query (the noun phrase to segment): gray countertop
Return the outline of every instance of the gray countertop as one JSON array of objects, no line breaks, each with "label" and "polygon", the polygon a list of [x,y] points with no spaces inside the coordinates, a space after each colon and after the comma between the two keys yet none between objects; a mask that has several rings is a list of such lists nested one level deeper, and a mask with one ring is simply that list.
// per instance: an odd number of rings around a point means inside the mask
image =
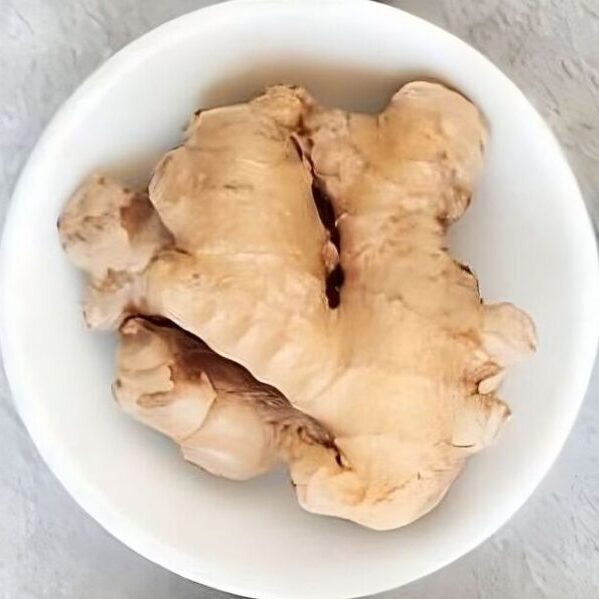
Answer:
[{"label": "gray countertop", "polygon": [[[214,599],[228,596],[181,579],[139,557],[108,535],[74,503],[42,462],[13,409],[5,379],[0,384],[0,599],[163,599]],[[555,466],[525,507],[503,528],[475,551],[427,578],[386,594],[386,598],[593,599],[599,595],[599,376],[596,372],[577,424]],[[515,81],[548,120],[563,145],[580,182],[595,223],[599,220],[599,0],[398,0],[390,3],[435,21],[482,51]],[[0,218],[3,222],[14,182],[43,127],[54,112],[89,72],[119,48],[142,33],[175,16],[210,3],[199,0],[0,0]]]}]

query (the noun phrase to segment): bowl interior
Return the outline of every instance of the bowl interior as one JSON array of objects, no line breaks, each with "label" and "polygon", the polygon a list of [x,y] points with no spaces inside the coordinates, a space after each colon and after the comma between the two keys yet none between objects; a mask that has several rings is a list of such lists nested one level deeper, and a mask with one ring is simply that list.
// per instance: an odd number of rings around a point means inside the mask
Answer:
[{"label": "bowl interior", "polygon": [[[515,87],[493,66],[465,44],[425,22],[375,3],[345,2],[308,2],[245,2],[221,5],[186,16],[141,39],[112,59],[80,89],[50,126],[22,176],[7,223],[3,249],[2,337],[6,367],[18,409],[47,462],[78,501],[113,534],[145,556],[189,578],[243,595],[283,598],[350,597],[376,592],[411,581],[459,557],[497,529],[526,499],[558,453],[582,399],[593,360],[597,334],[597,266],[593,236],[577,186],[552,135]],[[460,89],[482,108],[491,129],[485,170],[470,211],[452,233],[453,248],[479,275],[483,297],[490,301],[510,300],[528,311],[537,323],[541,347],[536,357],[511,373],[502,393],[513,409],[513,418],[496,446],[474,459],[437,511],[405,529],[381,535],[344,522],[308,515],[297,507],[291,487],[281,473],[240,485],[216,479],[185,463],[172,444],[121,414],[109,393],[114,369],[114,344],[110,337],[87,332],[80,315],[81,281],[61,252],[54,224],[63,204],[84,176],[97,169],[139,181],[146,179],[157,156],[178,143],[189,116],[196,109],[245,99],[269,84],[287,82],[305,85],[322,101],[357,110],[379,110],[401,83],[415,77],[437,77]]]}]

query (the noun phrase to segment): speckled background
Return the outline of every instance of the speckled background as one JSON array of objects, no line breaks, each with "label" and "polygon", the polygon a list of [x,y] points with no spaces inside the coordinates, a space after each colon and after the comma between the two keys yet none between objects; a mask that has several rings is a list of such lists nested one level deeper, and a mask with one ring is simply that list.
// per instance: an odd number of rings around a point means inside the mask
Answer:
[{"label": "speckled background", "polygon": [[[79,509],[45,467],[14,412],[4,378],[0,382],[0,599],[221,599],[228,595],[190,583],[142,559],[113,539]],[[526,506],[492,538],[464,558],[425,579],[382,596],[395,599],[596,599],[599,595],[599,377],[596,373],[576,427],[554,468]],[[398,0],[390,3],[426,17],[460,36],[492,59],[519,85],[547,119],[561,141],[580,182],[595,222],[599,222],[599,0]],[[58,106],[97,65],[136,36],[171,18],[209,3],[198,0],[0,0],[0,219],[2,223],[15,180],[39,134]]]}]

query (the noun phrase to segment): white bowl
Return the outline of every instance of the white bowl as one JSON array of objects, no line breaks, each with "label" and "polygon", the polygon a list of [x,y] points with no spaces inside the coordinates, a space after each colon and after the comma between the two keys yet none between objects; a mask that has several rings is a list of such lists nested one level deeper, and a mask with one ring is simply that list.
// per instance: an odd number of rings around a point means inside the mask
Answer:
[{"label": "white bowl", "polygon": [[[78,90],[49,126],[22,175],[8,216],[2,250],[1,335],[5,364],[17,408],[47,463],[78,502],[113,535],[147,558],[190,579],[241,595],[282,599],[346,598],[386,590],[430,573],[466,553],[500,527],[529,496],[556,457],[570,429],[585,392],[594,359],[599,327],[599,279],[594,237],[578,187],[558,145],[542,120],[514,85],[480,54],[445,32],[408,14],[368,1],[262,0],[222,4],[184,16],[139,39],[110,60]],[[157,156],[180,141],[182,128],[195,108],[242,100],[272,82],[302,83],[324,101],[356,109],[379,109],[402,82],[415,77],[439,77],[461,90],[483,109],[491,128],[484,175],[470,211],[453,233],[454,249],[480,276],[483,295],[490,300],[510,300],[527,310],[537,322],[541,346],[535,358],[510,374],[503,393],[515,415],[496,446],[475,458],[438,509],[411,526],[388,534],[368,531],[350,523],[309,515],[297,506],[291,487],[280,474],[241,485],[212,477],[185,463],[172,444],[126,417],[111,400],[110,383],[113,377],[113,340],[86,330],[80,314],[81,279],[62,254],[54,224],[62,205],[85,175],[98,169],[128,176],[146,176]]]}]

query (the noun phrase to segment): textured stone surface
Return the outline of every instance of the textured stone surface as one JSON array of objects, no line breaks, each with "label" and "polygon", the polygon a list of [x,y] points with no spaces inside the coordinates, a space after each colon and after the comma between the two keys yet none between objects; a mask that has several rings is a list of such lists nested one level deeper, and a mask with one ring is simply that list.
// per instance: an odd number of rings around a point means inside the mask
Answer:
[{"label": "textured stone surface", "polygon": [[[42,463],[11,406],[5,381],[0,381],[0,535],[0,599],[164,599],[215,599],[227,596],[185,581],[145,561],[114,540],[74,504]],[[500,532],[472,553],[430,577],[384,596],[389,599],[449,598],[484,599],[595,599],[599,590],[599,375],[596,375],[577,425],[553,470],[525,507]],[[599,0],[398,0],[392,3],[437,22],[481,50],[515,80],[550,122],[561,141],[576,172],[596,222],[599,217]],[[89,72],[121,46],[161,22],[205,4],[197,0],[0,0],[0,219],[3,220],[15,179],[36,139],[53,112]]]}]

